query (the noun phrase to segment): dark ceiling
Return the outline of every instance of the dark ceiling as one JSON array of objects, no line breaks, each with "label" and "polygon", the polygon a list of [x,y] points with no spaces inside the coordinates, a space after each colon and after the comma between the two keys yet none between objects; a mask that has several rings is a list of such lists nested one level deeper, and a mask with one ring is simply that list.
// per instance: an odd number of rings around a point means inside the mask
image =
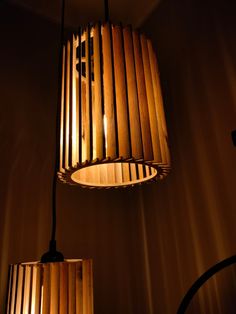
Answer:
[{"label": "dark ceiling", "polygon": [[[135,28],[142,24],[158,4],[161,0],[109,0],[110,16],[111,20],[116,22],[121,21],[125,24],[132,24]],[[66,0],[66,25],[72,27],[87,23],[89,21],[95,21],[103,19],[104,13],[104,2],[101,0],[90,0],[86,1],[70,0]],[[59,21],[61,1],[57,0],[7,0],[11,3],[23,7],[40,15],[42,15],[52,20]]]}]

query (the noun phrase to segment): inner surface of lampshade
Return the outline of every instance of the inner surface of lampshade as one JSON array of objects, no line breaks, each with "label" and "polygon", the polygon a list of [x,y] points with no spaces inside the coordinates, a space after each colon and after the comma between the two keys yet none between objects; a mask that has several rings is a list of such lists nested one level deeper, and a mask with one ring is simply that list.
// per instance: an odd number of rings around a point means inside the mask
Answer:
[{"label": "inner surface of lampshade", "polygon": [[87,167],[82,168],[74,172],[71,177],[72,181],[73,181],[83,186],[100,187],[104,187],[125,186],[139,184],[145,181],[151,180],[157,176],[157,170],[153,167],[146,165],[134,163],[123,162],[118,162],[114,163],[107,163],[94,165]]},{"label": "inner surface of lampshade", "polygon": [[132,185],[155,179],[161,179],[168,174],[170,167],[170,158],[168,145],[166,124],[156,57],[151,41],[143,35],[129,27],[106,22],[102,23],[90,24],[82,28],[65,43],[63,51],[60,139],[60,159],[58,175],[59,179],[65,183],[99,187],[115,187]]}]

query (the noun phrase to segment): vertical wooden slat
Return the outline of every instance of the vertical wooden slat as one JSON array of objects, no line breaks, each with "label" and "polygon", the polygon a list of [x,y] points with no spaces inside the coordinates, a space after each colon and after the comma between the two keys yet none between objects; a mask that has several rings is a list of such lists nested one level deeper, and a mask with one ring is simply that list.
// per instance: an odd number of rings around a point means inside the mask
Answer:
[{"label": "vertical wooden slat", "polygon": [[89,314],[93,314],[93,294],[92,290],[93,286],[92,269],[92,261],[90,260],[83,260],[82,264],[83,278],[83,313]]},{"label": "vertical wooden slat", "polygon": [[63,45],[62,58],[62,69],[61,94],[61,108],[60,133],[60,171],[63,172],[64,172],[63,164],[64,152],[64,113],[64,103],[65,81],[65,48]]},{"label": "vertical wooden slat", "polygon": [[13,265],[11,265],[9,266],[8,279],[8,288],[7,305],[7,312],[5,313],[10,314],[10,308],[13,297],[12,299],[12,292],[13,276]]},{"label": "vertical wooden slat", "polygon": [[77,66],[78,74],[78,160],[80,164],[82,161],[82,43],[81,36],[82,30],[83,29],[79,28],[78,33],[78,46],[77,50],[78,60],[78,68]]},{"label": "vertical wooden slat", "polygon": [[130,181],[130,177],[129,164],[127,163],[123,163],[122,166],[122,173],[123,181],[124,183],[128,183]]},{"label": "vertical wooden slat", "polygon": [[156,113],[158,124],[158,130],[160,143],[161,155],[161,163],[165,164],[167,163],[166,150],[165,143],[165,139],[163,127],[163,123],[160,111],[160,101],[160,97],[159,92],[160,94],[159,88],[160,90],[160,84],[158,87],[155,77],[155,66],[153,60],[152,50],[152,46],[150,44],[150,40],[147,41],[147,42],[150,65],[152,80],[154,95],[154,101],[155,105]]},{"label": "vertical wooden slat", "polygon": [[70,263],[68,266],[68,296],[69,300],[68,309],[68,314],[76,314],[75,310],[76,308],[76,296],[75,292],[76,284],[75,278],[76,270],[75,263]]},{"label": "vertical wooden slat", "polygon": [[68,39],[66,50],[67,50],[66,57],[66,72],[65,91],[65,107],[64,111],[65,119],[64,144],[65,154],[65,168],[68,168],[69,166],[69,143],[70,127],[69,122],[70,124],[70,53],[71,47],[70,42]]},{"label": "vertical wooden slat", "polygon": [[32,283],[31,302],[31,314],[40,314],[40,276],[40,267],[39,267],[36,265],[35,264],[32,268]]},{"label": "vertical wooden slat", "polygon": [[60,263],[60,302],[59,313],[62,314],[67,313],[68,305],[68,264],[64,263]]},{"label": "vertical wooden slat", "polygon": [[51,282],[50,287],[50,314],[58,314],[59,310],[59,263],[50,263],[50,273],[51,277],[50,282]]},{"label": "vertical wooden slat", "polygon": [[153,151],[151,135],[149,115],[147,99],[145,84],[144,71],[143,67],[142,54],[140,45],[139,34],[133,30],[133,42],[134,48],[135,64],[135,68],[137,85],[138,95],[139,107],[141,126],[142,139],[144,159],[147,161],[153,160]]},{"label": "vertical wooden slat", "polygon": [[116,103],[117,123],[118,133],[118,137],[119,157],[126,159],[130,158],[131,156],[130,144],[129,127],[127,100],[126,82],[125,71],[125,63],[123,51],[123,35],[122,31],[121,26],[116,26],[112,25],[112,31],[114,62],[114,69],[115,85]]},{"label": "vertical wooden slat", "polygon": [[119,161],[118,163],[114,163],[115,173],[116,183],[119,185],[123,183],[122,169],[122,165]]},{"label": "vertical wooden slat", "polygon": [[23,311],[24,313],[28,313],[30,309],[30,303],[31,281],[31,266],[27,265],[24,265],[25,273],[24,278],[25,276],[24,285],[24,291],[23,308],[24,309]]},{"label": "vertical wooden slat", "polygon": [[90,26],[87,26],[85,33],[85,49],[86,69],[86,102],[84,114],[85,114],[84,121],[85,119],[85,151],[86,149],[85,157],[86,155],[85,160],[91,160],[92,158],[92,149],[91,145],[92,137],[91,131],[92,127],[92,114],[91,107],[92,103],[91,94],[92,93],[91,88],[91,68],[90,47]]},{"label": "vertical wooden slat", "polygon": [[69,124],[68,128],[69,132],[68,139],[68,166],[71,167],[72,165],[72,157],[73,157],[72,153],[73,147],[72,139],[73,133],[72,135],[73,125],[73,101],[72,97],[73,93],[73,34],[69,40],[70,44],[69,63],[69,74],[68,72],[69,78],[69,109],[68,107],[69,113]]},{"label": "vertical wooden slat", "polygon": [[77,99],[78,95],[77,90],[78,92],[78,87],[76,83],[76,51],[78,44],[78,39],[73,34],[72,41],[72,46],[71,53],[72,51],[71,65],[72,63],[71,72],[71,85],[72,89],[71,96],[71,110],[72,116],[71,120],[72,130],[72,136],[71,140],[72,150],[72,166],[76,165],[78,161],[78,136],[77,132],[78,128],[78,118]]},{"label": "vertical wooden slat", "polygon": [[106,168],[107,178],[107,180],[105,184],[111,184],[111,185],[116,183],[115,178],[114,164],[107,164],[103,166],[107,167]]},{"label": "vertical wooden slat", "polygon": [[144,177],[143,168],[143,165],[142,164],[138,164],[138,168],[139,178],[141,181]]},{"label": "vertical wooden slat", "polygon": [[106,137],[106,157],[110,157],[112,159],[116,158],[117,156],[116,136],[117,134],[115,118],[115,105],[114,92],[113,71],[111,42],[111,38],[110,23],[105,23],[102,28],[102,35],[103,57],[103,81],[104,87],[103,85],[104,99],[104,108],[105,120],[107,121],[104,132]]},{"label": "vertical wooden slat", "polygon": [[15,307],[16,301],[16,297],[17,281],[17,272],[18,266],[16,265],[11,265],[12,276],[11,291],[11,303],[9,305],[9,314],[14,314]]},{"label": "vertical wooden slat", "polygon": [[159,139],[158,126],[156,114],[154,97],[151,72],[149,58],[147,45],[147,41],[144,35],[141,35],[141,42],[143,61],[144,69],[145,83],[147,94],[148,105],[150,124],[151,131],[151,135],[153,147],[154,158],[154,162],[161,162],[161,154],[160,143]]},{"label": "vertical wooden slat", "polygon": [[139,110],[138,100],[137,87],[135,72],[134,55],[132,35],[131,27],[125,27],[123,30],[124,41],[125,61],[126,68],[127,88],[128,99],[129,113],[130,133],[131,139],[131,143],[132,157],[136,159],[143,159],[142,138],[141,134],[141,130]]},{"label": "vertical wooden slat", "polygon": [[104,140],[103,119],[103,89],[102,91],[103,83],[102,69],[101,38],[101,24],[96,24],[94,28],[93,40],[94,44],[94,139],[95,153],[94,157],[101,160],[105,158],[104,153],[104,149],[103,144],[104,146],[103,138]]},{"label": "vertical wooden slat", "polygon": [[80,261],[76,263],[76,314],[83,314],[83,293],[82,276],[82,261]]},{"label": "vertical wooden slat", "polygon": [[42,297],[42,313],[40,314],[50,314],[50,265],[48,264],[44,264],[43,267],[43,274],[42,291],[41,293]]},{"label": "vertical wooden slat", "polygon": [[108,171],[107,170],[107,164],[103,164],[99,166],[99,183],[103,185],[106,184],[107,180]]},{"label": "vertical wooden slat", "polygon": [[137,177],[136,164],[132,163],[131,162],[130,167],[131,179],[132,181],[136,181],[137,179]]},{"label": "vertical wooden slat", "polygon": [[158,125],[162,126],[161,127],[160,141],[162,146],[161,147],[164,152],[164,163],[170,165],[170,158],[168,145],[167,140],[167,132],[166,121],[164,112],[164,108],[162,95],[161,90],[160,79],[158,73],[158,68],[157,61],[153,48],[152,44],[150,40],[148,40],[148,49],[151,67],[151,71],[153,83],[154,92],[155,98],[155,102],[156,112],[158,120]]},{"label": "vertical wooden slat", "polygon": [[14,312],[15,313],[21,312],[23,306],[23,302],[24,284],[24,267],[22,265],[18,265],[18,273],[17,280],[16,297],[16,304]]}]

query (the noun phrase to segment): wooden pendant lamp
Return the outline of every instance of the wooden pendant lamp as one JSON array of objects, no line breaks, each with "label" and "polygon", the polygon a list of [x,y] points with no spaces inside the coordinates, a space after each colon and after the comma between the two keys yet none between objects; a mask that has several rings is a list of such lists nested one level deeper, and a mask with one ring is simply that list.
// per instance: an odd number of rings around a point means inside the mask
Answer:
[{"label": "wooden pendant lamp", "polygon": [[146,181],[161,179],[166,176],[170,168],[170,157],[167,139],[167,132],[156,56],[151,41],[137,31],[107,21],[103,23],[90,24],[82,28],[67,41],[63,48],[61,108],[59,177],[63,182],[88,187],[106,188],[132,185],[142,183]]},{"label": "wooden pendant lamp", "polygon": [[9,285],[7,307],[7,314],[64,314],[68,313],[89,314],[93,314],[92,264],[92,260],[68,260],[63,262],[45,263],[40,263],[36,262],[30,263],[23,263],[12,265],[10,267]]}]

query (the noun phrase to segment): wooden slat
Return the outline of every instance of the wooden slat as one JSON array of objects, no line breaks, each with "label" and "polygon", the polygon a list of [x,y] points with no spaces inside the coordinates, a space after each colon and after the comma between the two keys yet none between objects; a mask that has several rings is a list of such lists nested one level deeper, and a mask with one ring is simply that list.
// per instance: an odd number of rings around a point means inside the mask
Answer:
[{"label": "wooden slat", "polygon": [[108,165],[106,164],[101,164],[99,167],[99,183],[103,185],[106,184],[108,179],[107,178],[108,171],[107,170]]},{"label": "wooden slat", "polygon": [[26,265],[24,266],[23,266],[25,270],[24,281],[24,292],[23,305],[24,313],[28,313],[30,309],[30,304],[31,286],[31,266],[27,265]]},{"label": "wooden slat", "polygon": [[78,108],[77,104],[78,92],[78,87],[76,83],[76,51],[78,44],[78,38],[73,35],[72,40],[72,58],[71,62],[72,66],[71,77],[71,86],[72,88],[71,103],[72,109],[71,107],[72,117],[71,121],[72,127],[72,137],[71,141],[72,147],[72,166],[76,165],[78,161],[78,136],[77,132],[78,128]]},{"label": "wooden slat", "polygon": [[143,166],[142,164],[138,164],[138,172],[139,178],[141,181],[144,177]]},{"label": "wooden slat", "polygon": [[115,83],[116,105],[117,120],[118,136],[119,157],[126,159],[130,158],[131,156],[130,142],[129,127],[128,112],[126,83],[125,68],[125,63],[123,49],[123,35],[121,26],[117,26],[113,25],[112,27],[112,31],[114,62],[114,71]]},{"label": "wooden slat", "polygon": [[43,264],[43,279],[41,297],[42,295],[42,313],[40,314],[50,314],[50,265],[48,264]]},{"label": "wooden slat", "polygon": [[85,32],[86,39],[85,40],[85,47],[86,67],[86,99],[85,112],[84,110],[85,118],[84,116],[85,122],[85,128],[84,126],[85,135],[84,133],[85,139],[85,152],[86,150],[85,156],[85,160],[89,160],[88,161],[92,159],[92,148],[91,146],[92,136],[91,132],[92,128],[92,119],[91,108],[92,104],[91,93],[92,93],[91,88],[91,68],[90,47],[90,28],[88,25]]},{"label": "wooden slat", "polygon": [[62,314],[67,313],[68,305],[68,265],[65,263],[60,263],[60,308],[59,313]]},{"label": "wooden slat", "polygon": [[11,265],[12,280],[11,285],[11,301],[9,305],[8,304],[9,308],[8,313],[10,314],[14,314],[15,305],[16,301],[16,296],[17,280],[17,276],[18,266],[16,265]]},{"label": "wooden slat", "polygon": [[69,166],[69,146],[70,126],[70,69],[70,57],[71,45],[69,39],[67,42],[66,65],[66,73],[65,92],[65,112],[64,110],[65,118],[65,132],[64,136],[65,140],[64,142],[65,156],[65,168],[68,168]]},{"label": "wooden slat", "polygon": [[63,164],[63,160],[64,156],[63,157],[64,149],[63,145],[64,139],[64,101],[65,83],[65,48],[63,45],[62,58],[62,69],[61,94],[61,108],[60,133],[60,172],[64,172]]},{"label": "wooden slat", "polygon": [[58,314],[59,310],[59,263],[50,263],[50,277],[51,275],[50,282],[50,314]]},{"label": "wooden slat", "polygon": [[160,85],[158,81],[157,83],[155,72],[157,71],[156,67],[154,63],[153,49],[150,40],[147,40],[148,53],[149,55],[150,65],[152,80],[153,84],[154,98],[156,113],[158,124],[158,130],[160,143],[161,155],[161,162],[166,165],[167,161],[166,150],[165,143],[166,141],[163,128],[163,120],[161,115],[160,106],[164,106],[163,105],[161,98],[162,98],[160,92]]},{"label": "wooden slat", "polygon": [[92,267],[92,261],[90,260],[83,260],[82,264],[83,280],[83,313],[89,314],[93,314],[93,288]]},{"label": "wooden slat", "polygon": [[35,265],[32,268],[32,283],[31,302],[31,313],[34,314],[40,314],[39,309],[40,311],[40,267]]},{"label": "wooden slat", "polygon": [[122,166],[122,173],[123,181],[124,183],[128,183],[129,182],[131,178],[130,177],[130,173],[129,164],[127,163],[123,163]]},{"label": "wooden slat", "polygon": [[70,44],[70,51],[69,58],[70,62],[69,75],[69,130],[68,149],[68,166],[71,167],[72,165],[72,159],[73,155],[72,154],[73,146],[72,139],[73,133],[72,135],[73,125],[73,101],[72,97],[73,93],[73,34],[69,40]]},{"label": "wooden slat", "polygon": [[133,163],[131,163],[130,166],[131,179],[132,181],[136,181],[138,179],[137,176],[136,165]]},{"label": "wooden slat", "polygon": [[116,180],[115,180],[117,185],[122,184],[123,182],[122,169],[122,165],[119,161],[118,163],[114,163],[115,172],[115,176]]},{"label": "wooden slat", "polygon": [[111,37],[110,24],[106,23],[103,27],[102,32],[103,57],[103,68],[104,90],[103,88],[104,96],[104,111],[106,122],[107,120],[106,126],[106,130],[104,130],[106,137],[106,157],[113,159],[117,157],[117,149],[116,140],[117,132],[115,118],[115,109],[114,111],[115,106],[114,89],[113,74],[112,51],[111,47],[112,47]]},{"label": "wooden slat", "polygon": [[94,127],[93,125],[94,131],[94,159],[98,158],[101,160],[105,158],[104,151],[105,153],[104,144],[104,139],[103,118],[103,114],[104,108],[102,108],[103,104],[103,92],[102,85],[103,87],[102,64],[101,40],[101,28],[100,24],[96,24],[94,28],[93,42],[94,44]]},{"label": "wooden slat", "polygon": [[78,159],[79,163],[82,163],[82,39],[81,41],[82,32],[81,28],[79,28],[78,35],[78,49],[77,47],[78,53],[78,142]]},{"label": "wooden slat", "polygon": [[125,61],[126,68],[127,88],[128,99],[129,111],[129,120],[130,126],[131,144],[132,156],[136,159],[143,159],[142,139],[141,132],[140,118],[138,100],[137,87],[135,71],[134,56],[133,44],[132,35],[132,31],[130,27],[125,27],[123,30],[124,41]]},{"label": "wooden slat", "polygon": [[158,74],[158,70],[157,61],[153,48],[152,44],[150,40],[147,41],[148,47],[149,57],[150,61],[152,78],[153,82],[153,86],[155,98],[155,103],[156,113],[158,121],[158,126],[160,130],[160,137],[161,149],[163,153],[163,157],[164,157],[163,163],[166,164],[170,165],[170,158],[167,140],[167,132],[166,121],[164,112],[164,108],[162,95],[161,90],[160,79]]},{"label": "wooden slat", "polygon": [[143,67],[142,54],[140,45],[139,34],[133,30],[133,41],[134,49],[135,63],[135,67],[137,86],[138,93],[139,107],[141,126],[142,140],[143,148],[144,160],[149,161],[153,160],[153,152],[151,134],[149,116],[148,106],[147,99],[145,84],[144,71]]},{"label": "wooden slat", "polygon": [[149,58],[148,52],[147,41],[144,35],[141,35],[141,42],[143,61],[144,69],[145,83],[147,95],[148,105],[150,123],[151,133],[152,142],[154,157],[154,162],[156,162],[160,163],[161,161],[161,151],[159,137],[158,129],[158,125],[155,107],[154,95],[153,88],[151,72]]},{"label": "wooden slat", "polygon": [[68,314],[76,314],[75,309],[76,311],[76,295],[75,290],[76,286],[75,281],[76,267],[75,263],[70,263],[68,266],[68,296],[69,300],[68,307]]},{"label": "wooden slat", "polygon": [[20,313],[22,308],[23,304],[24,280],[24,267],[20,265],[18,265],[18,273],[17,280],[16,297],[16,301],[15,299],[16,304],[15,309],[13,313]]},{"label": "wooden slat", "polygon": [[11,265],[9,266],[8,279],[8,289],[7,304],[7,312],[5,313],[9,314],[10,312],[11,301],[12,297],[11,299],[12,293],[11,295],[12,291],[13,275],[13,265]]},{"label": "wooden slat", "polygon": [[106,169],[107,177],[106,176],[107,180],[106,182],[103,182],[108,185],[112,185],[115,184],[115,172],[114,165],[112,162],[111,164],[107,164],[105,165]]},{"label": "wooden slat", "polygon": [[76,263],[76,314],[83,314],[83,293],[82,276],[82,261],[80,261]]}]

